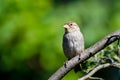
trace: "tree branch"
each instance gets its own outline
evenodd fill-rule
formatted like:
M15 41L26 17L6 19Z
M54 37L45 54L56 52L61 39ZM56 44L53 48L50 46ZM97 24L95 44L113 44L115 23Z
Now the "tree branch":
M83 52L81 54L83 55L80 56L78 55L73 58L67 62L66 68L64 65L55 72L48 80L59 80L65 76L71 69L75 67L75 65L76 65L86 60L97 53L98 52L103 49L110 44L115 41L118 40L119 36L120 38L120 30L117 31L112 33L107 36L101 40L99 41L94 45L87 49Z
M120 63L113 62L115 63L108 63L100 65L99 65L96 67L90 72L86 75L79 79L77 80L85 80L92 76L93 75L98 71L101 69L112 66L115 67L120 68Z

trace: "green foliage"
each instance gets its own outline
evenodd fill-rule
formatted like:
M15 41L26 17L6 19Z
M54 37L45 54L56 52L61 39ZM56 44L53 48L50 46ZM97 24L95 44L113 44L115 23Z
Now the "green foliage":
M119 7L120 2L118 1L111 0L110 2L108 1L102 1L98 0L94 1L84 0L86 1L80 0L28 0L0 0L0 64L1 68L0 70L1 74L5 74L13 76L8 79L15 80L13 79L18 80L18 78L22 80L26 80L25 75L32 75L30 79L36 80L38 79L45 80L61 66L67 60L64 55L63 53L61 43L62 45L62 38L64 31L63 27L62 27L64 23L69 21L73 21L77 22L80 26L81 30L83 33L85 40L85 46L88 47L107 34L111 32L120 28L119 18L120 16L119 11L120 13L120 5ZM83 74L81 74L75 75L73 71L65 77L64 80L72 79L73 78L73 80L77 78ZM14 78L13 75L17 75ZM73 76L69 77L74 74L74 78ZM29 79L29 76L26 78ZM115 59L117 59L116 56ZM34 75L31 74L34 73ZM18 74L15 73L20 73Z
M116 41L116 42L110 45L101 51L99 52L95 55L89 59L84 62L83 61L82 67L83 65L83 71L87 73L89 72L97 66L101 64L109 63L116 62L120 62L120 55L118 51L120 50L120 46L119 48L120 44L119 46L118 41Z

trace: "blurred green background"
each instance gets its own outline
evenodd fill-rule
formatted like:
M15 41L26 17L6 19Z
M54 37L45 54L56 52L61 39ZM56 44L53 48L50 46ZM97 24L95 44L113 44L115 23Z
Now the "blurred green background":
M2 80L46 80L62 65L63 65L66 60L62 50L62 37L64 33L63 24L69 21L73 21L77 22L80 27L85 39L85 44L86 48L90 46L102 38L109 33L110 33L120 28L120 1L118 0L0 0L0 76ZM83 75L79 74L76 74L72 71L66 75L63 80L74 80Z

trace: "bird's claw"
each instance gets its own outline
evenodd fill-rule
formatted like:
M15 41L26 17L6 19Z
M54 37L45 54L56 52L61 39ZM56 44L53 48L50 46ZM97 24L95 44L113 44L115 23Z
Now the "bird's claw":
M80 60L80 56L82 55L79 54L78 62Z
M68 61L67 61L65 62L64 63L64 67L67 68Z

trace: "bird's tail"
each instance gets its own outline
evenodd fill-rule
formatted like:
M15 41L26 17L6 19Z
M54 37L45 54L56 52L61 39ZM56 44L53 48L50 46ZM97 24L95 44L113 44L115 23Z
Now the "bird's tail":
M82 70L82 68L81 64L79 65L78 63L74 68L75 73L77 73L77 72Z

